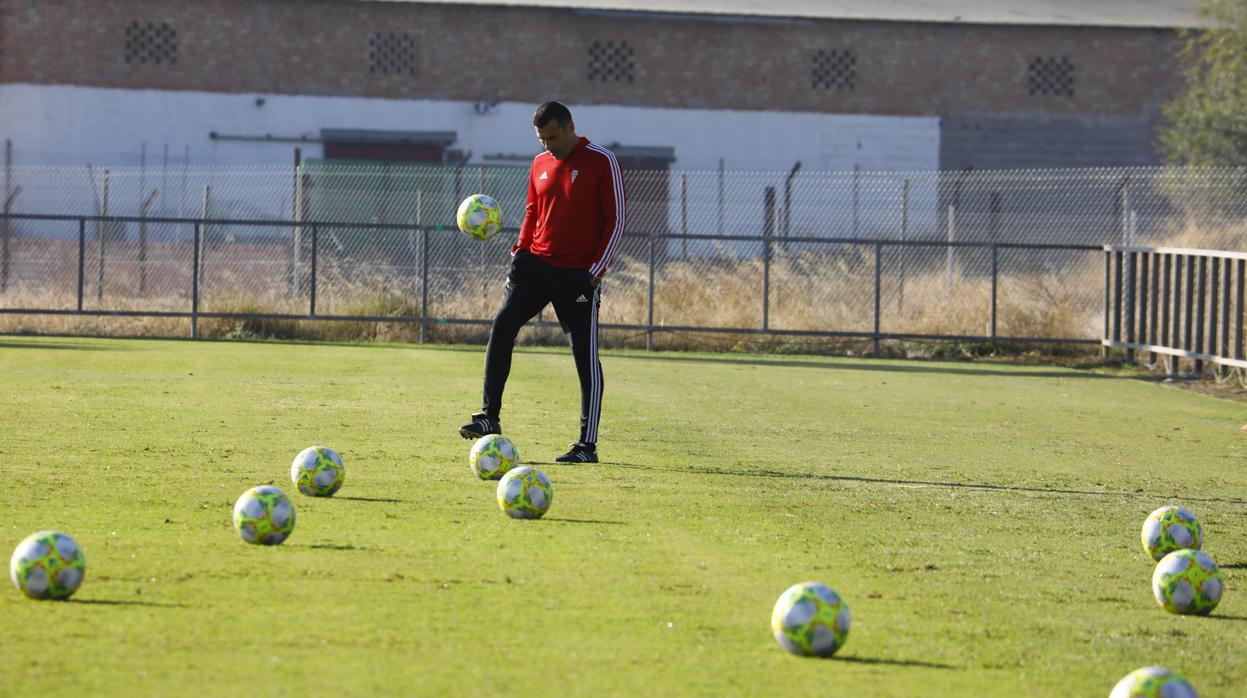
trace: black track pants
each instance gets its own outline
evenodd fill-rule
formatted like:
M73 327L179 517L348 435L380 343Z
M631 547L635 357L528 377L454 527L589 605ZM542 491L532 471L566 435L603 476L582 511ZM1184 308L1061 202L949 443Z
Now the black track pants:
M602 372L598 354L598 314L600 302L600 289L592 287L590 275L586 270L565 269L549 265L530 253L521 252L513 257L507 280L504 299L493 322L486 353L482 412L499 419L505 385L510 371L515 340L520 329L548 304L552 304L564 332L569 338L579 378L581 393L581 421L580 442L596 444L603 386Z

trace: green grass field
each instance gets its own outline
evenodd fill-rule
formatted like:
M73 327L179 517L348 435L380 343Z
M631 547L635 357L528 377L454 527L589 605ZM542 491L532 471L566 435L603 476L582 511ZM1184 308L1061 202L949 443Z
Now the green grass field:
M1243 405L1130 379L1049 367L727 355L608 353L603 358L606 386L600 464L569 466L550 462L575 438L579 403L571 357L565 349L519 351L503 416L504 431L555 483L554 505L542 521L510 521L496 506L493 483L475 480L455 428L479 404L481 348L0 337L4 408L0 412L0 544L6 555L29 533L50 527L74 535L88 556L87 582L69 602L30 602L12 587L0 595L0 695L635 695L1106 696L1121 675L1157 663L1185 673L1204 698L1240 696L1247 679L1247 437ZM1192 508L1205 527L1205 547L1226 573L1226 596L1211 618L1170 616L1154 602L1138 529L1150 510L1172 501ZM769 635L770 609L784 588L802 580L821 580L845 596L855 621L846 645L833 660L802 659L786 655ZM231 529L231 505L245 489L267 482L295 493L298 526L284 546L246 546ZM347 484L332 500L303 497L288 482L291 457L312 443L333 446L347 459Z

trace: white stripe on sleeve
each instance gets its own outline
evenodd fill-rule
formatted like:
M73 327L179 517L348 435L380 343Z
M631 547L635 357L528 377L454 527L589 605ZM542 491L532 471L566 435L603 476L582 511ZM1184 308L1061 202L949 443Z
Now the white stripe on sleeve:
M588 148L605 156L609 163L612 180L615 205L615 225L609 234L609 241L600 259L588 269L595 276L600 276L608 267L612 260L621 239L625 221L625 200L621 170L613 153L605 148L589 143Z

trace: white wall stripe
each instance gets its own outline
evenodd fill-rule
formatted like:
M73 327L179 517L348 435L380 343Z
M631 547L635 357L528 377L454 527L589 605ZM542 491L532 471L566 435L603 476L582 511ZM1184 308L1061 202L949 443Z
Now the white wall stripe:
M184 152L192 165L290 165L293 143L210 140L206 133L297 135L332 127L389 130L411 129L455 131L458 139L454 147L473 153L470 164L488 164L487 154L537 153L531 119L535 103L502 101L486 116L473 116L471 101L395 99L77 87L66 85L0 84L0 123L13 143L14 165L139 166L143 142L147 144L147 165L168 145L171 165L181 166ZM674 147L679 170L716 170L722 158L728 170L772 170L786 173L800 159L804 171L902 171L939 169L940 117L670 108L572 104L577 128L588 136L616 142ZM302 145L304 158L321 158L323 149L316 144ZM267 192L255 192L256 205L268 205ZM268 100L261 110L253 105L258 95ZM663 124L656 137L654 124Z

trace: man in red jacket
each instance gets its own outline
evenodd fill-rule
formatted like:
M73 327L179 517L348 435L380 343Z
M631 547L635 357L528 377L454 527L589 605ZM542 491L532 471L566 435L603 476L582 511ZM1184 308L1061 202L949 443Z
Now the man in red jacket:
M493 322L486 352L482 411L460 428L460 435L469 440L500 432L501 399L510 369L515 340L519 330L548 304L553 305L562 329L569 336L581 387L581 422L579 439L557 462L598 462L596 444L603 388L602 373L598 355L598 316L601 290L600 283L622 239L625 218L624 187L618 162L610 151L577 136L570 112L562 103L552 101L542 104L534 113L533 124L545 151L535 157L530 169L526 209L510 267L503 302Z

